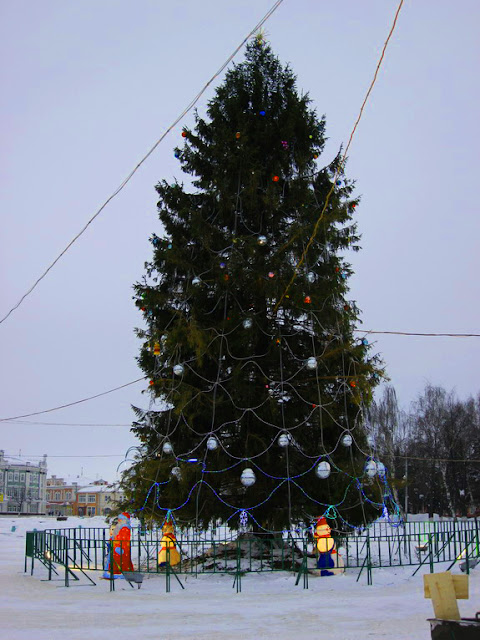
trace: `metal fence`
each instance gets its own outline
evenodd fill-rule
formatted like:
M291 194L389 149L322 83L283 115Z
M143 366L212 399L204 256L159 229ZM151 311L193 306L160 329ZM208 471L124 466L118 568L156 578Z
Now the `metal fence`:
M239 534L223 529L206 533L178 529L176 547L181 560L173 566L168 562L159 564L159 554L162 548L161 529L133 528L128 550L136 572L165 574L168 591L171 576L226 573L234 576L234 586L241 590L241 576L248 572L285 571L297 573L297 584L303 575L304 587L308 587L308 574L316 572L316 557L313 538L303 535L294 535L286 531L283 536L262 536L252 533ZM448 562L451 566L459 561L464 562L467 573L475 559L480 557L480 534L477 520L463 521L418 522L386 527L373 526L365 531L334 537L337 549L343 560L346 569L358 569L358 580L365 570L368 584L372 584L372 570L381 567L416 566L416 571L425 564L433 573L435 564ZM109 529L81 527L73 529L51 529L26 533L25 572L30 557L30 568L32 575L36 561L47 567L49 579L63 579L67 586L84 578L95 584L87 572L104 570L107 565L113 567ZM114 589L113 568L110 588Z

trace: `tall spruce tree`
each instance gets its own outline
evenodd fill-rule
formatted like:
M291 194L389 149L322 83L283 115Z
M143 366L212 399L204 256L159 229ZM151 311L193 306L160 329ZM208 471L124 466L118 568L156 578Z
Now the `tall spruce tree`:
M147 328L136 332L144 340L138 363L150 379L151 406L147 412L136 408L137 419L132 429L141 442L135 463L124 475L123 484L130 510L161 521L170 508L179 522L205 526L220 519L236 528L240 511L245 510L252 526L274 531L325 513L341 528L367 520L374 504L382 506L386 489L379 482L365 481L366 444L361 416L381 373L377 357L369 354L369 344L353 336L359 312L355 302L346 299L351 268L342 255L348 249L357 250L358 235L351 217L358 201L352 197L353 184L345 178L338 159L322 169L317 161L325 145L325 119L318 119L307 95L299 95L292 70L281 65L261 36L247 45L246 60L229 71L208 106L208 120L197 116L194 130L183 130L183 145L174 151L185 172L193 177L193 188L161 181L157 186L159 217L164 229L152 236L153 256L142 282L135 285L136 303L143 312ZM319 463L330 464L330 477L319 477ZM321 212L334 182L334 188L323 216ZM345 445L344 436L354 438L350 447Z

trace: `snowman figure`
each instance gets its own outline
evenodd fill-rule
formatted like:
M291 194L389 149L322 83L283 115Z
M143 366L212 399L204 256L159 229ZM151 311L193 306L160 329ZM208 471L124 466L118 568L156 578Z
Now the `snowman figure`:
M315 537L318 556L317 563L317 567L320 571L320 576L330 576L340 573L344 571L343 559L337 553L334 540L331 536L331 529L325 517L319 517L316 522L314 536Z

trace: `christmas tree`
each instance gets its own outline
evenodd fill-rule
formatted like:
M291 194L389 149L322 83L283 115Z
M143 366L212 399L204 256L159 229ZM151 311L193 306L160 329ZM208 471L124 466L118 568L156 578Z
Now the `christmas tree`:
M364 473L369 453L363 423L364 410L382 373L377 356L371 356L368 341L354 338L360 310L347 296L351 268L343 256L347 249L358 250L358 234L351 217L358 202L353 196L353 183L346 179L340 157L322 169L319 160L325 141L325 119L318 119L308 96L298 94L294 73L279 62L261 35L247 45L245 61L229 71L208 106L206 120L197 115L194 130L182 130L182 144L174 150L184 172L192 176L192 187L164 182L157 184L159 217L164 229L151 237L154 252L142 282L135 285L135 299L144 316L146 329L136 330L143 343L138 363L149 378L150 409L135 409L137 420L131 428L141 442L135 462L122 479L130 511L162 522L169 509L179 522L205 527L220 520L236 528L240 519L258 530L278 531L324 514L339 528L366 522L375 507L382 509L387 492L377 476L375 483Z

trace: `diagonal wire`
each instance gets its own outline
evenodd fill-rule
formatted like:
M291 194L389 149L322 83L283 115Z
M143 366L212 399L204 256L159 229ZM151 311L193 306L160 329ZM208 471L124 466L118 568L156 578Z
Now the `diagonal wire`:
M398 16L403 4L404 0L400 0L394 19L392 26L383 47L382 52L375 71L374 76L360 109L359 114L350 135L348 143L338 165L332 181L332 186L326 197L324 205L320 214L314 226L312 234L299 260L296 265L291 279L283 293L274 308L274 313L277 312L282 302L287 295L297 276L300 268L305 260L309 250L317 235L321 223L323 219L331 197L334 191L337 177L344 166L346 161L348 151L357 128L362 116L366 104L377 79L378 74L383 61L386 49L396 26Z
M4 322L22 303L33 291L63 256L88 228L91 223L95 220L110 202L119 194L132 178L138 170L155 150L168 134L178 123L195 105L210 85L224 70L252 35L256 33L281 4L284 0L277 0L270 9L241 42L234 51L204 86L201 90L155 143L130 173L91 218L74 238L69 242L65 248L26 292L20 299L8 312L4 317L0 319L0 324Z

